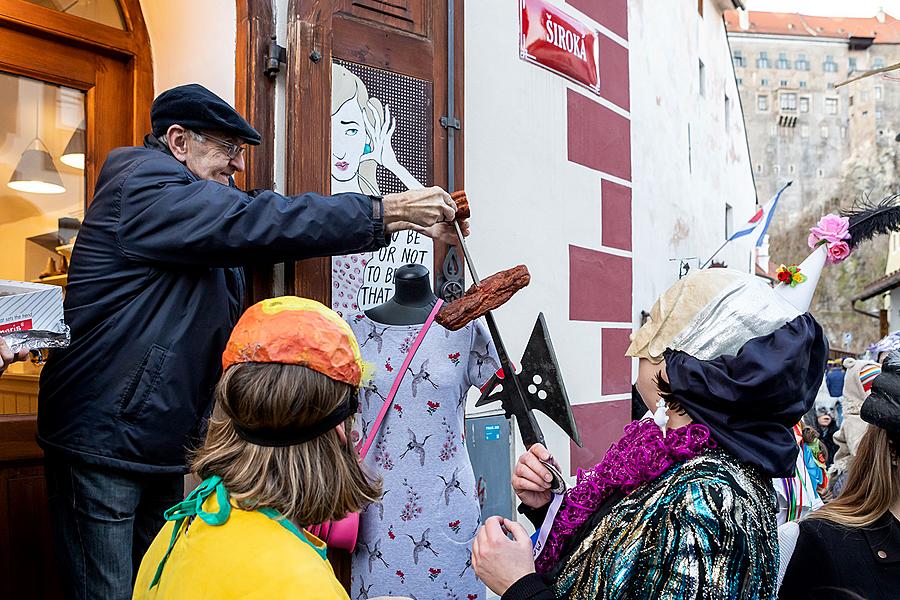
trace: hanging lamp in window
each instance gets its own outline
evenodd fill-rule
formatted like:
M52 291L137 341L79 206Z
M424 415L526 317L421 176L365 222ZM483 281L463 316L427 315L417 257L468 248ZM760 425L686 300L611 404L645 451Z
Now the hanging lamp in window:
M66 191L59 173L50 154L46 145L39 137L40 130L39 126L40 104L36 104L36 119L35 136L21 156L8 182L8 187L18 191L42 194L58 194Z
M86 124L83 120L78 128L74 131L66 146L64 151L60 158L61 163L74 168L83 170L85 165L85 128Z

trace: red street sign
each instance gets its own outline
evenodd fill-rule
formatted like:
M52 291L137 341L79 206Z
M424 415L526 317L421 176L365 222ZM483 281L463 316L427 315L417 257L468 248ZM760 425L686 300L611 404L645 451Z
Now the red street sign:
M586 87L599 95L600 86L599 77L599 51L598 32L545 0L520 0L520 55L522 59L544 67Z

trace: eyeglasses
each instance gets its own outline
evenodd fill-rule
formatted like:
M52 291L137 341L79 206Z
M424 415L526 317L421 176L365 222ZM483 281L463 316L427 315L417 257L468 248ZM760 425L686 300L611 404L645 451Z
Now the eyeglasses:
M224 148L229 160L232 160L244 152L246 148L246 144L242 144L238 145L222 139L213 136L206 133L194 132L199 138L206 138Z

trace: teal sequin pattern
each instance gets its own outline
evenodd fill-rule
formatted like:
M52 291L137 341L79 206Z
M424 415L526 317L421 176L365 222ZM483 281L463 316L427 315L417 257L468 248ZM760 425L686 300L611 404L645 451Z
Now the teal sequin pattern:
M573 600L674 599L729 600L770 600L775 598L778 554L774 493L770 481L723 450L712 450L671 468L656 479L639 487L617 504L566 560L554 583L555 597Z

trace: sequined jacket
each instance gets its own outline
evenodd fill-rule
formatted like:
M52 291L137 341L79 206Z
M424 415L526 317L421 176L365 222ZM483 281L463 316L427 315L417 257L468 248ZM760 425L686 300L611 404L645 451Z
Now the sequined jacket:
M575 600L597 600L658 598L715 600L736 599L772 600L776 595L777 549L775 498L771 483L754 469L722 450L713 450L670 469L660 477L645 484L617 502L607 503L578 532L555 570L544 576L530 575L516 582L503 596L503 600L564 598Z

